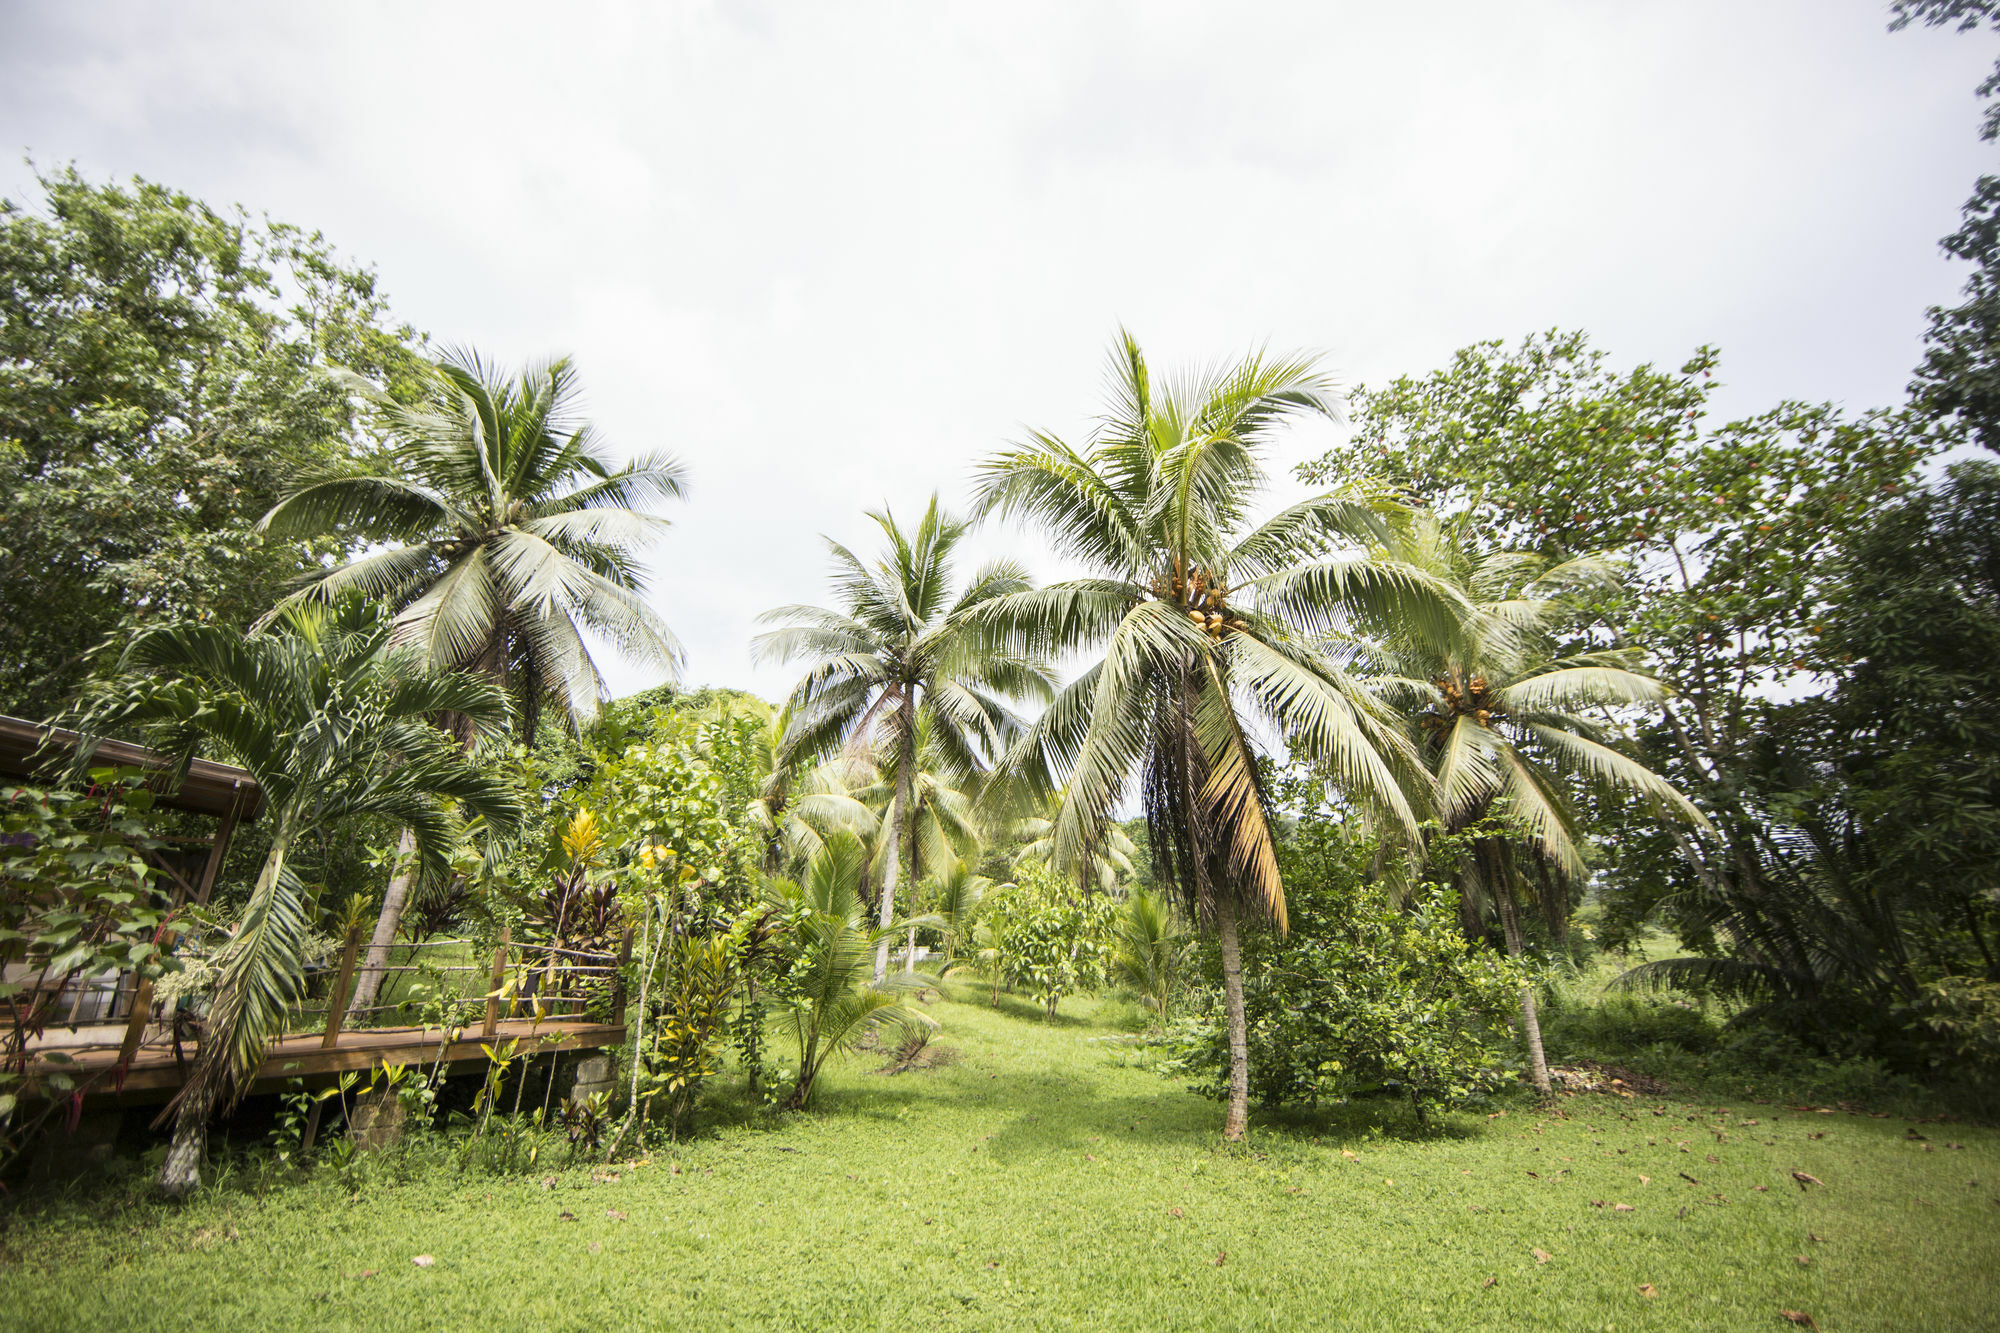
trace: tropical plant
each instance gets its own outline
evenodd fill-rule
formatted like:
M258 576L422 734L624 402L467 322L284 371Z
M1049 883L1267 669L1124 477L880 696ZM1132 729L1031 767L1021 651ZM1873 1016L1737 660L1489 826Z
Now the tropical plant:
M1061 999L1072 993L1095 990L1104 982L1114 946L1116 901L1081 888L1037 861L1024 865L1014 880L988 891L981 905L982 941L990 948L996 977L1026 991L1053 1022Z
M473 767L430 719L442 711L458 714L479 732L496 732L507 724L507 699L491 679L429 670L417 654L391 649L392 622L381 608L350 595L330 605L288 607L265 633L249 636L214 625L184 625L146 630L128 645L119 659L121 681L104 686L84 723L89 735L134 728L185 762L199 752L246 768L266 794L271 845L226 946L219 955L198 1048L181 1090L161 1117L174 1120L174 1137L159 1178L164 1189L182 1193L197 1185L208 1117L217 1106L245 1092L268 1043L282 1032L288 1007L302 996L307 892L288 865L289 850L300 837L366 815L391 817L410 829L419 866L442 872L454 845L458 809L504 831L518 824L522 810L508 786Z
M1615 584L1612 566L1590 556L1559 562L1531 552L1478 552L1465 540L1463 524L1417 513L1400 523L1385 549L1461 595L1475 612L1448 636L1430 634L1418 623L1373 616L1374 642L1344 646L1374 673L1371 688L1411 710L1422 755L1436 777L1441 821L1447 835L1479 830L1455 868L1465 913L1476 923L1483 907L1498 914L1508 955L1519 959L1525 950L1516 897L1538 900L1557 928L1568 917L1569 887L1587 876L1584 835L1569 790L1578 784L1636 796L1658 814L1706 829L1708 820L1671 784L1619 746L1614 712L1658 705L1667 695L1658 681L1632 670L1632 654L1614 651L1558 652L1555 636L1576 615L1565 594L1576 588ZM1532 984L1523 979L1520 1007L1532 1083L1545 1096L1551 1091Z
M1498 1086L1506 1075L1499 1055L1503 1022L1519 979L1517 968L1483 943L1468 943L1457 928L1455 893L1436 881L1418 885L1402 903L1372 873L1378 847L1353 835L1352 824L1318 813L1302 819L1280 849L1298 925L1288 936L1260 935L1246 949L1246 989L1256 1097L1268 1105L1318 1105L1360 1096L1394 1095L1408 1100L1420 1124L1437 1108L1456 1105ZM1168 1030L1169 1060L1160 1068L1168 1077L1194 1077L1196 1090L1219 1097L1227 1090L1227 1032L1211 1001ZM1213 996L1212 981L1195 996Z
M837 833L810 862L803 881L771 880L766 897L788 929L792 961L782 977L766 993L764 1004L777 1032L795 1040L798 1066L785 1106L799 1110L809 1102L818 1076L831 1056L854 1047L868 1030L884 1025L906 1029L934 1025L934 1020L905 1004L902 997L933 982L919 974L892 974L870 980L870 955L908 923L895 921L871 926L866 898L867 851L856 838ZM940 926L936 918L918 918L918 925Z
M1254 354L1237 364L1156 387L1137 343L1124 334L1113 352L1111 408L1083 451L1044 433L984 464L978 487L983 511L1040 523L1061 553L1090 567L1093 577L993 598L972 622L1016 653L1090 652L1100 660L1064 689L1015 746L1008 765L1046 792L1066 787L1053 833L1053 864L1081 880L1136 776L1159 885L1171 885L1192 917L1214 928L1221 943L1231 1035L1231 1090L1225 1133L1237 1139L1247 1128L1248 1059L1243 1040L1239 920L1247 911L1285 928L1285 899L1257 763L1254 717L1299 755L1315 758L1350 799L1414 833L1429 782L1392 712L1312 644L1357 609L1412 617L1442 636L1456 623L1463 598L1414 569L1368 553L1337 554L1336 542L1386 533L1380 506L1354 495L1315 495L1253 526L1249 505L1266 478L1262 455L1273 429L1299 414L1335 415L1330 382L1306 359Z
M811 668L789 697L782 759L786 764L822 762L847 747L886 750L893 787L882 837L897 854L885 857L878 923L891 922L906 857L918 857L918 825L913 815L921 744L927 769L955 787L978 775L1003 750L1018 726L1007 701L1047 699L1054 677L1040 655L999 648L966 631L966 615L1000 597L1028 589L1026 571L1011 562L994 562L980 569L954 600L952 593L953 556L969 525L940 511L935 494L914 532L906 533L889 512L870 513L888 539L886 557L871 566L840 543L829 541L841 610L795 605L774 609L761 620L786 627L758 636L753 649L761 659L810 660ZM874 971L878 981L887 973L889 940L882 936Z
M344 382L374 404L394 472L327 475L291 491L258 524L274 537L317 537L334 532L372 544L351 561L315 571L279 607L325 601L355 591L386 601L395 610L397 642L416 646L433 669L475 670L510 690L519 706L523 740L532 746L540 712L548 702L572 725L607 692L584 637L588 632L671 674L682 655L671 633L643 598L640 549L663 533L668 521L635 507L683 495L685 475L673 459L656 453L616 469L590 426L575 419L575 371L566 359L532 367L510 380L468 352L436 365L423 400L410 406L352 374ZM372 1003L414 880L402 872L388 885L355 1002Z
M1136 876L1137 845L1122 826L1112 822L1104 827L1101 841L1092 849L1085 884L1101 892L1110 892ZM1049 807L1042 813L1024 816L1013 823L1010 831L1018 842L1011 854L1016 865L1031 861L1048 862L1054 856L1056 819L1061 807L1061 796L1057 793L1044 803Z
M1111 955L1119 978L1138 992L1154 1016L1155 1023L1163 1027L1169 1020L1173 996L1184 980L1184 973L1193 950L1192 936L1170 897L1153 891L1136 888L1130 891L1118 909Z

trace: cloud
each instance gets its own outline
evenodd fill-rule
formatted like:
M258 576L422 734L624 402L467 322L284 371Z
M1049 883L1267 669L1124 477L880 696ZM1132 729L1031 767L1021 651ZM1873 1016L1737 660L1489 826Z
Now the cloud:
M1934 248L1985 161L1971 92L1993 57L1986 39L1920 31L1889 36L1875 0L1620 5L1464 3L1417 6L1168 4L535 6L16 6L0 58L0 113L25 148L100 176L139 174L323 230L344 252L375 262L398 313L436 336L506 360L574 352L596 421L615 447L674 450L696 483L656 561L656 599L691 649L690 678L782 692L791 673L750 664L746 644L758 611L823 594L822 532L866 543L869 506L915 513L933 488L960 500L973 461L1029 424L1081 435L1096 407L1104 342L1122 320L1161 365L1210 361L1258 344L1319 349L1349 382L1427 369L1467 340L1582 325L1620 361L1677 361L1699 342L1721 343L1731 408L1748 412L1786 395L1868 405L1896 398L1917 355L1925 305L1950 298L1960 279ZM1020 532L986 531L972 556L1014 551L1057 573ZM25 167L7 169L0 188L16 198L32 188ZM1289 443L1285 462L1326 447L1325 432Z

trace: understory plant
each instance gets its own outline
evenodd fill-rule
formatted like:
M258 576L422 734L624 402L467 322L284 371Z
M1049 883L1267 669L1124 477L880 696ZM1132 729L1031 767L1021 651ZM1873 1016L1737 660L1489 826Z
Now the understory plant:
M797 1072L784 1107L802 1110L811 1099L818 1076L832 1056L855 1047L868 1030L883 1027L905 1030L935 1026L935 1021L904 1003L905 997L936 981L920 973L890 972L873 980L875 955L880 942L913 925L935 929L943 924L936 917L870 923L867 902L867 852L857 839L838 833L812 858L802 881L769 880L766 899L788 930L788 964L767 991L764 1002L775 1034L796 1044Z

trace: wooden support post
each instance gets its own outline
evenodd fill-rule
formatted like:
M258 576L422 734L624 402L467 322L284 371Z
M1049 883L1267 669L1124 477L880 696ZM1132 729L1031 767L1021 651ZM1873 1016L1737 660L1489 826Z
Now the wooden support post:
M483 1037L490 1042L497 1034L500 1005L499 993L504 983L511 928L503 925L499 946L496 951L491 971L483 1031Z
M323 1099L315 1099L308 1111L300 1146L300 1154L302 1158L311 1151L315 1141L325 1103Z
M327 1017L322 1044L322 1049L331 1049L335 1047L346 1016L347 1007L352 997L352 984L361 938L361 926L357 924L350 928L345 943L334 988L329 995Z
M627 988L624 970L631 960L635 932L629 926L623 936L615 967L610 1018L613 1023L621 1027L625 1025L627 1005Z
M233 805L220 821L196 888L195 899L196 903L205 905L209 899L230 844L237 821L239 805Z
M129 1070L141 1043L152 1005L153 981L148 978L139 980L132 1001L127 1028L120 1050L117 1068Z

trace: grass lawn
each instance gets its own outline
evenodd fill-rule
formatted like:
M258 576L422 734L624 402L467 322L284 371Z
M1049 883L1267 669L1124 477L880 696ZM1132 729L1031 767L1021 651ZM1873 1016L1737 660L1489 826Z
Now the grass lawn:
M187 1328L1492 1329L1781 1329L1781 1308L1809 1312L1824 1329L1969 1330L2000 1326L2000 1132L1776 1107L1574 1097L1546 1116L1519 1104L1497 1117L1459 1115L1438 1136L1416 1137L1401 1107L1365 1106L1315 1121L1260 1123L1242 1148L1220 1142L1221 1107L1185 1093L1103 1041L1124 1011L1086 1000L1047 1025L1019 1001L1001 1011L945 1001L932 1006L957 1063L888 1078L858 1057L833 1070L814 1114L747 1118L636 1166L504 1177L381 1156L353 1194L329 1170L258 1196L237 1178L183 1206L141 1202L129 1186L19 1202L0 1235L0 1322L10 1329ZM1794 1169L1825 1182L1801 1190Z

